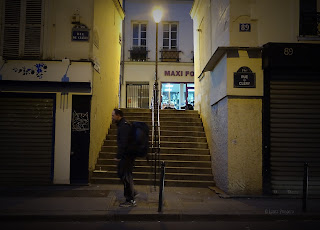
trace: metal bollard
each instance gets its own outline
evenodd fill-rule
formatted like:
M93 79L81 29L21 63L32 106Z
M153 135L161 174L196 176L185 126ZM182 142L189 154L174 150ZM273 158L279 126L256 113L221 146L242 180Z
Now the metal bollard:
M160 182L159 197L158 212L162 212L163 202L163 192L164 188L165 174L165 163L166 162L162 161L161 166L161 175Z
M307 210L308 191L309 174L308 170L309 172L309 167L308 163L304 163L304 170L303 187L303 196L302 203L303 201L302 206L303 212L306 212Z

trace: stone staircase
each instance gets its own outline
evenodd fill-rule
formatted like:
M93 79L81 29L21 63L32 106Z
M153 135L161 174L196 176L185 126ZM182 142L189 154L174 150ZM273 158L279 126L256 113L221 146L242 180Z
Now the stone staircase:
M161 140L160 161L165 161L166 165L165 186L172 186L201 187L213 186L214 182L211 167L211 162L209 149L201 120L197 111L164 110L160 110ZM91 183L104 184L115 184L120 183L117 173L116 161L112 160L116 157L117 145L116 141L117 129L115 123L110 126L109 132L103 145L94 171L90 179ZM152 164L145 159L137 158L135 163L134 176L134 180L135 184L148 185L152 185L154 176ZM150 126L150 142L151 140L151 110L147 109L123 109L125 118L129 121L144 121Z

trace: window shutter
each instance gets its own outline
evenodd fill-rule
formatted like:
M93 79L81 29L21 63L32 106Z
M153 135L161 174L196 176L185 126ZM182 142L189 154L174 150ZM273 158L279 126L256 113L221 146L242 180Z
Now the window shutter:
M19 56L19 45L20 21L20 17L21 1L19 0L6 0L5 3L5 9L4 30L3 51L3 56L6 58L18 58Z
M40 58L41 50L42 28L42 4L43 0L5 0L4 36L3 43L3 56L8 59L12 59L25 58L29 59Z
M26 0L26 19L25 36L24 53L24 57L29 58L39 58L40 56L41 33L42 21L42 0Z

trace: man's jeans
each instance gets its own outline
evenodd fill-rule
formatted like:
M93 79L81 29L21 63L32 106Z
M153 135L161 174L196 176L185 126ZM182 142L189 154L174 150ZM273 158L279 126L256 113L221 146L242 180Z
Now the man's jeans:
M134 200L134 188L133 177L132 172L133 174L134 161L135 159L126 156L126 157L120 160L118 164L118 175L124 185L124 195L127 201Z

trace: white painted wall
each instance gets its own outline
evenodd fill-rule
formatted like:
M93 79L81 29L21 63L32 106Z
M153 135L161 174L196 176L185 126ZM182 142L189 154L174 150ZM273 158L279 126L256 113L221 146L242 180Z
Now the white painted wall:
M56 112L55 129L54 164L54 175L53 184L70 184L70 163L71 141L71 128L72 106L72 95L70 94L61 97L61 93L56 93Z
M162 49L163 39L163 22L178 22L178 50L182 51L180 54L180 62L163 62L159 58L158 64L158 71L159 91L161 86L161 82L193 82L194 69L193 68L193 23L189 13L192 6L192 0L164 0L160 1L138 0L125 0L125 9L126 15L125 20L124 47L124 77L123 84L121 88L121 100L120 107L126 107L126 86L127 82L149 82L149 104L151 103L153 86L155 78L156 25L152 15L153 8L160 7L163 11L163 16L158 29L158 51ZM130 50L132 47L132 33L132 22L142 22L147 24L147 46L149 59L145 62L130 62ZM165 76L165 71L183 71L183 76ZM158 59L162 53L158 52ZM190 73L186 77L186 72Z
M125 81L121 90L121 107L124 108L126 107L126 84L134 82L149 82L149 104L150 106L153 93L153 87L155 76L155 66L154 62L126 62L124 71ZM158 66L158 75L159 91L162 82L193 82L194 77L193 68L193 63L162 63L160 62ZM177 75L183 75L183 76L165 76L165 71L170 71L170 73L174 72ZM179 70L179 73L175 72Z
M162 47L163 41L162 39L163 35L163 31L162 22L178 22L178 49L182 51L180 54L181 62L192 62L193 52L193 37L192 20L189 14L193 2L189 0L182 1L174 0L168 1L164 0L160 1L138 0L126 0L125 3L125 46L124 44L125 54L124 61L128 61L130 57L129 51L132 46L132 22L143 22L147 23L147 47L150 51L148 55L150 61L155 61L155 52L156 46L155 42L156 32L156 24L154 21L152 14L153 9L157 6L163 10L163 16L161 21L159 24L159 37L158 43L159 51Z
M93 69L91 63L87 62L70 62L69 60L65 61L38 61L16 60L10 60L4 64L2 69L0 72L2 76L2 80L8 80L31 81L42 81L57 82L61 82L65 74L68 78L69 82L92 82L93 73ZM38 64L42 65L40 73L37 73L37 69L36 65L40 65Z

